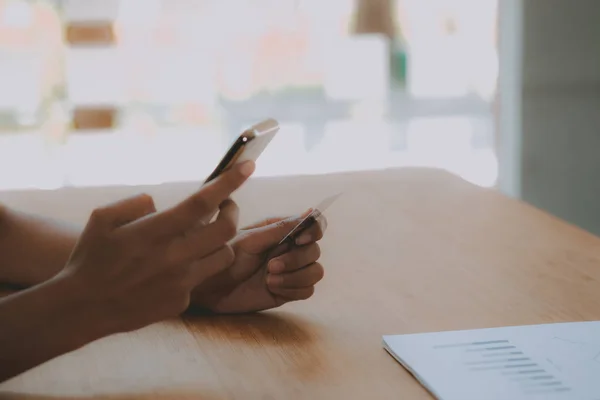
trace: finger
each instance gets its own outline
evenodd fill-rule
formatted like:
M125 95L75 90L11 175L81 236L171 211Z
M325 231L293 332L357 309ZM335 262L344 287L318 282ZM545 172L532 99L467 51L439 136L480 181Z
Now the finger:
M100 208L95 209L92 213L89 219L88 226L92 228L109 231L135 221L157 211L152 197L146 194L141 194L133 197L127 198Z
M249 230L259 228L261 228L265 226L277 223L286 219L290 217L270 217L259 221L253 224L241 228L241 230Z
M300 245L305 245L309 243L321 240L327 227L327 220L325 216L321 214L318 218L315 219L316 223L311 224L305 231L299 234L295 241L295 244Z
M304 220L308 213L305 214L284 219L280 219L274 223L272 223L262 227L253 229L252 240L252 244L256 252L262 252L268 250L278 243Z
M324 275L324 269L320 263L313 263L306 267L289 273L277 274L269 274L267 277L267 284L269 289L282 288L290 289L299 288L304 288L313 286L323 279Z
M230 245L225 245L218 250L205 257L192 262L190 265L190 284L194 287L198 286L211 277L217 274L232 265L236 255Z
M166 263L169 265L179 265L185 263L191 262L196 259L204 257L212 253L223 246L236 235L239 210L235 202L228 199L221 204L217 219L213 222L207 225L197 225L185 232L185 235L175 238L169 245L166 252Z
M293 301L305 300L309 298L314 294L315 290L314 286L304 288L293 288L295 289L282 288L270 289L271 293L284 299L288 302Z
M174 207L152 216L137 224L137 230L146 234L166 236L179 234L197 225L198 221L211 216L220 205L252 175L255 165L251 160L233 167L202 187L199 191Z
M319 259L321 253L319 245L316 242L309 245L298 247L294 247L289 251L282 255L271 259L268 263L268 271L273 274L295 271L315 262Z
M242 230L249 230L253 229L260 228L270 225L275 224L288 219L298 218L299 219L298 223L302 219L309 215L312 210L313 209L309 209L299 217L295 216L287 217L269 217L259 221L255 223L242 228Z

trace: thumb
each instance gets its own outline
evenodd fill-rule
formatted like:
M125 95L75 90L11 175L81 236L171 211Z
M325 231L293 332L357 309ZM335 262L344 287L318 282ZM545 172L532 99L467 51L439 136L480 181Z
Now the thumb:
M255 252L262 252L267 250L276 245L300 223L305 217L309 215L312 210L309 210L303 214L284 219L280 219L270 224L250 230L246 238Z

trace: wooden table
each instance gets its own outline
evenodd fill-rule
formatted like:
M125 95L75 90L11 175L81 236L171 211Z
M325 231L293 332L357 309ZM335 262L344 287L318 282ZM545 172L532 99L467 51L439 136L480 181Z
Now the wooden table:
M0 399L44 399L37 394L54 395L73 400L98 394L99 398L136 399L366 399L430 399L424 389L381 348L381 335L511 325L600 319L600 241L595 237L532 208L439 171L408 169L338 175L254 180L238 194L245 222L274 213L299 212L340 188L346 193L328 212L329 229L322 245L327 275L313 299L257 315L183 319L157 324L136 332L107 338L39 367L1 386L0 391L24 393L16 395L4 394ZM17 193L0 195L0 200L20 204L21 208L53 210L56 216L82 221L93 205L140 190L131 188L108 189L66 190L34 196ZM145 189L162 205L169 205L193 189L195 185L180 184Z

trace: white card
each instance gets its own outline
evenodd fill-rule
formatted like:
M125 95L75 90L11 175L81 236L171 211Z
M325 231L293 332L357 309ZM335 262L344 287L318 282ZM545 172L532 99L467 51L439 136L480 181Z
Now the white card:
M298 237L300 233L312 225L315 221L319 222L322 215L325 210L330 206L340 197L342 193L338 193L328 197L319 203L319 205L313 208L311 212L299 223L280 241L278 245L280 245L289 240L294 239Z

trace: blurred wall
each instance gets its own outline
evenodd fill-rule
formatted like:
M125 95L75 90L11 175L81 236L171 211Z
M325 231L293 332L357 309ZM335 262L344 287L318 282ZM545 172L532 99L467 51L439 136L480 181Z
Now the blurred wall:
M521 149L520 195L524 200L595 233L600 235L600 0L523 0L522 94L521 125L522 136Z

